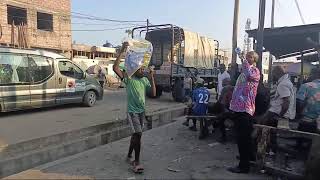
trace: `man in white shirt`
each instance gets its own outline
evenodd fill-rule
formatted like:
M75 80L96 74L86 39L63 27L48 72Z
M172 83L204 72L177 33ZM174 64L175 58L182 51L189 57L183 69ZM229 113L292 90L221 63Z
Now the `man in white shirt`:
M274 95L271 95L271 98L269 112L272 112L283 118L290 119L294 119L296 114L295 101L295 93L292 82L291 83L290 77L283 69L282 67L276 66L273 71L275 80L277 80L276 90Z
M185 75L184 82L185 95L187 102L191 96L192 88L193 84L191 76L192 75L188 73L188 74Z
M218 88L217 86L218 100L220 96L222 91L223 87L222 83L224 79L228 79L226 78L230 79L230 75L229 74L226 70L226 68L224 64L220 64L219 70L220 68L220 73L218 75Z
M290 77L284 70L281 66L275 66L272 72L274 80L277 81L275 89L271 94L270 107L268 111L264 116L262 120L263 123L270 126L277 127L278 125L278 119L281 118L285 119L290 120L294 119L296 114L295 101L295 93L292 82L291 83ZM276 150L276 134L275 132L271 132L271 136L270 138L271 144L273 151Z

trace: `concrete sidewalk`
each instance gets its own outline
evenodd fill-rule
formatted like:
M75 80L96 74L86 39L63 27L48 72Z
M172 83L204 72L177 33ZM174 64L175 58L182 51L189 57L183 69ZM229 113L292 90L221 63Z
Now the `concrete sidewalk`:
M114 92L105 92L105 99L92 108L79 107L76 105L70 105L48 108L6 113L0 113L0 178L38 166L42 164L72 155L121 139L130 135L130 129L126 125L126 92L123 90ZM165 94L160 99L148 99L146 103L146 113L149 119L155 122L154 127L169 123L167 120L171 121L172 117L178 117L183 115L185 106L184 104L173 102L170 94Z
M184 119L180 118L176 122L145 132L143 136L142 161L145 171L143 175L135 175L130 169L131 167L125 161L127 151L129 142L129 138L118 141L63 159L8 177L8 179L96 179L153 179L157 178L166 179L250 179L254 180L261 179L272 179L266 175L256 174L233 174L226 171L226 167L233 166L236 162L235 157L237 153L236 145L231 143L224 145L217 143L212 136L203 141L198 141L198 133L189 131L186 127L181 125Z

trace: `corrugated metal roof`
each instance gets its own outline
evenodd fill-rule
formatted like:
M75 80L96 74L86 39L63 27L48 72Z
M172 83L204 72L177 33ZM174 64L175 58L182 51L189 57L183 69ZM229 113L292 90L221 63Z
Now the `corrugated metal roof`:
M317 43L320 42L319 36L320 30L320 24L311 24L307 25L296 26L286 27L281 27L270 29L272 28L264 28L264 45L265 50L270 52L277 57L291 56L295 56L299 54L299 52L304 51L313 51L314 45L308 41L308 38ZM255 30L250 30L246 31L250 37L257 39L257 29L253 29Z

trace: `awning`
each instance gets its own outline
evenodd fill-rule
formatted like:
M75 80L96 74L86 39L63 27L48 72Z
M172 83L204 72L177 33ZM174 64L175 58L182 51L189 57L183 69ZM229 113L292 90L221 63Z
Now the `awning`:
M315 44L310 42L310 40L316 43L320 44L320 24L309 24L311 25L306 25L286 27L272 28L274 29L268 28L264 28L264 42L263 47L272 54L278 58L282 58L300 55L300 51L301 52L307 53L315 51ZM257 29L252 30L248 30L246 31L251 38L257 39Z
M314 53L305 55L304 56L303 58L304 62L318 62L319 60L318 53ZM301 57L297 57L297 60L301 60Z

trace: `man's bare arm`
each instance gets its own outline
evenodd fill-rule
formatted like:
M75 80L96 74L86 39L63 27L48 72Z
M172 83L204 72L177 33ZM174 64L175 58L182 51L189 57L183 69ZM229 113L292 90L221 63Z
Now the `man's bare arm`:
M122 45L121 50L120 48L120 52L114 63L113 67L113 71L122 79L126 77L126 73L122 71L121 70L119 66L120 64L120 60L121 58L124 54L125 53L128 46L128 43L126 42L125 41Z
M156 95L156 87L154 77L154 71L151 67L150 69L150 73L149 77L150 75L151 84L152 96L155 97Z
M288 111L290 103L290 102L289 98L291 97L286 97L282 98L283 100L283 102L281 106L281 111L279 115L280 115L282 118L287 111Z

